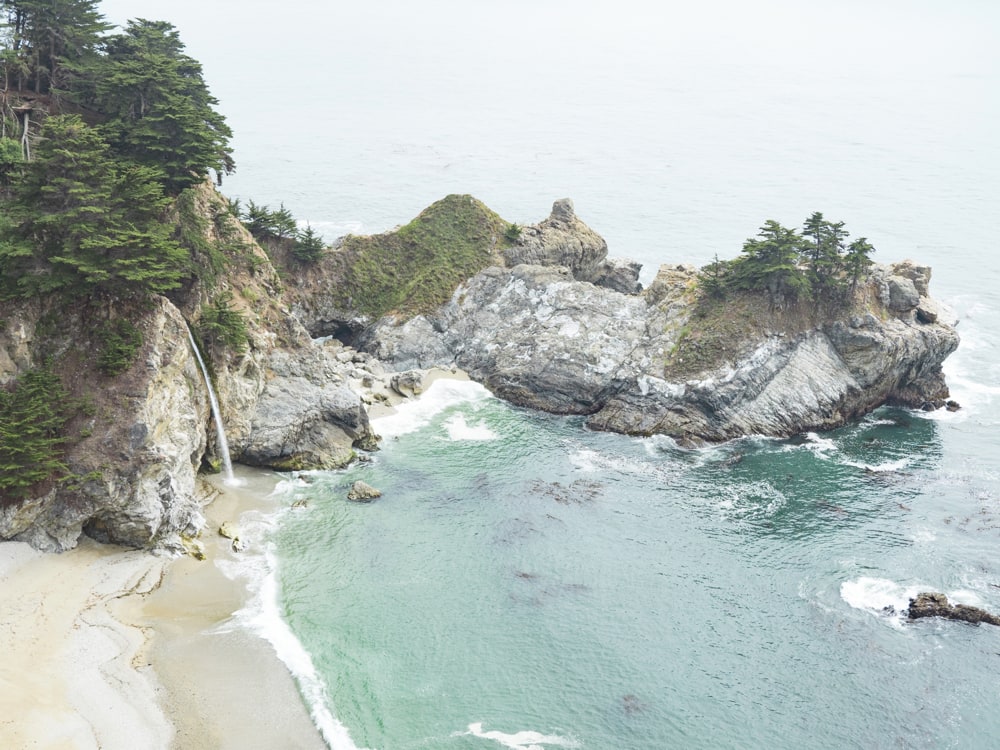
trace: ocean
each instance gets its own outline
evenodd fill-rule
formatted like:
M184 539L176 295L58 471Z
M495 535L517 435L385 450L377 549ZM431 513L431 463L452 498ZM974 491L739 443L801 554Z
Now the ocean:
M991 748L1000 743L1000 629L945 622L906 623L899 613L918 589L945 591L952 599L1000 611L1000 208L1000 46L1000 6L988 0L848 0L836 3L717 0L701 3L576 0L313 2L105 0L101 8L115 23L137 15L176 24L234 128L238 172L222 185L227 195L287 208L327 236L389 230L448 193L472 193L511 222L530 223L546 217L555 198L572 197L578 215L608 240L611 254L641 260L647 282L661 263L695 263L734 256L767 218L795 227L816 210L874 244L880 263L910 258L934 267L931 292L955 312L963 342L945 367L959 413L919 413L885 408L844 429L779 441L755 436L714 447L688 451L663 438L640 439L586 431L581 420L515 409L473 384L441 380L420 400L377 422L383 449L349 470L284 476L276 492L281 512L257 521L266 531L256 608L243 616L277 644L330 748L620 749L701 748ZM385 493L372 504L351 504L344 495L361 478Z

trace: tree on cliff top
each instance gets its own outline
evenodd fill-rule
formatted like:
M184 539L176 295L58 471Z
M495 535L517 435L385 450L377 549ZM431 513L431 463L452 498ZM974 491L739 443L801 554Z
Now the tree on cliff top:
M67 87L76 67L82 61L95 55L102 35L112 28L97 10L98 0L0 0L0 8L6 17L5 42L7 53L3 59L5 88L14 85L17 89L33 88L36 93L54 93Z
M774 220L767 220L755 238L747 239L743 247L743 255L732 263L732 284L735 288L748 290L765 289L773 296L787 294L795 298L809 293L809 280L798 266L799 255L802 239L795 230L784 227Z
M188 256L171 238L172 228L161 220L169 202L157 180L157 172L143 166L114 160L106 143L77 116L56 116L45 122L33 161L27 165L23 176L13 187L5 221L0 228L0 290L6 296L25 296L57 290L75 296L89 296L97 293L126 297L167 291L178 286Z
M173 195L202 180L210 169L220 177L235 170L229 140L233 136L223 117L213 108L218 102L210 93L203 78L201 65L183 52L184 47L175 28L170 23L140 19L129 22L125 32L108 38L104 44L105 54L92 70L93 104L110 118L100 128L117 154L141 164L161 170L166 190Z

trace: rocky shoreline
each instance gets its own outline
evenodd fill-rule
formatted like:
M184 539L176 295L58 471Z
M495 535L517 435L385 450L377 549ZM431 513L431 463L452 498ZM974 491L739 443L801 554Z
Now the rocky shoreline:
M208 242L238 237L245 256L214 288L198 283L173 299L159 297L138 315L143 345L131 368L113 378L96 371L90 351L98 346L85 313L66 314L54 330L57 302L1 303L0 385L56 354L72 396L89 404L70 424L64 460L75 481L57 483L30 497L0 504L0 539L16 539L48 551L72 548L83 535L112 544L183 551L204 525L195 490L196 475L218 455L206 387L187 336L209 305L223 301L248 321L246 349L239 351L205 347L233 461L284 470L340 468L378 445L367 412L394 397L417 395L427 368L459 369L514 404L561 414L586 415L589 428L640 435L665 434L687 444L728 440L747 434L784 435L839 426L886 403L918 408L940 407L949 396L940 365L959 343L948 313L929 296L930 269L910 261L874 267L852 304L833 309L766 302L746 294L713 313L699 306L697 268L665 264L646 290L639 284L639 263L609 258L606 242L578 218L569 200L556 201L549 218L530 226L507 225L471 197L451 195L396 233L336 246L315 264L304 266L276 247L262 249L235 219L226 218L222 197L206 184L198 196ZM479 269L456 286L414 291L420 302L403 302L376 316L370 303L352 306L361 268L374 267L367 254L405 249L410 266L395 269L398 277L421 273L431 286L436 264L447 266L457 225L476 235L462 249L462 269ZM431 269L413 266L411 255L433 258Z

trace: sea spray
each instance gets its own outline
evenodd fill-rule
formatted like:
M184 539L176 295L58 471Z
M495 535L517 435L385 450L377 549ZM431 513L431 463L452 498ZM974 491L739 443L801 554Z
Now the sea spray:
M211 411L216 429L217 445L223 465L224 476L227 484L234 484L235 480L229 450L228 443L221 418L220 407L205 364L192 333L189 327L188 335L191 346L200 367L209 396Z

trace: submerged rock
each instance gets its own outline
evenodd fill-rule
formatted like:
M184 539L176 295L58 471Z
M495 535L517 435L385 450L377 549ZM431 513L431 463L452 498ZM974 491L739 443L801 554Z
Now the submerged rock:
M1000 626L1000 617L977 607L961 604L951 605L945 594L933 592L923 592L910 600L907 615L910 620L931 617L937 617L968 622L974 624L985 623Z

